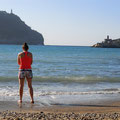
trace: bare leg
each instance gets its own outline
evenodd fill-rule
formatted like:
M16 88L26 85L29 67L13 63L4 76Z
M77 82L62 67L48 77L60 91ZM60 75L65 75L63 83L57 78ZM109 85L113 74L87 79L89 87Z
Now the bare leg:
M34 103L33 94L32 81L32 79L31 78L27 78L27 80L29 91L31 99L31 103Z
M19 79L19 94L20 98L19 102L22 103L23 92L24 84L24 79Z

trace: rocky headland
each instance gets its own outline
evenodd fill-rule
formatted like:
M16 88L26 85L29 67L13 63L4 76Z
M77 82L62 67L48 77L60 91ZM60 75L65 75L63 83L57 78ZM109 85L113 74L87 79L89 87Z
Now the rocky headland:
M116 39L110 39L108 35L107 37L103 42L99 43L96 44L91 47L105 48L120 48L120 38Z
M28 25L24 24L26 23L19 18L21 17L19 17L11 12L12 13L8 13L5 11L0 11L0 44L13 44L20 45L24 43L25 42L29 43L27 44L36 45L44 45L44 39L41 33L37 32L38 31L32 30Z

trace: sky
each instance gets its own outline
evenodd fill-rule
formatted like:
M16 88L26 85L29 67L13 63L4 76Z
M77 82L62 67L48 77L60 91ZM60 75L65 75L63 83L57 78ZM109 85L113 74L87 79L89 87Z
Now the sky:
M90 46L98 42L99 42L103 41L106 37L108 35L113 39L120 38L120 0L0 0L0 10L3 11L7 11L9 14L12 8L14 14L18 15L25 23L33 29L39 32L43 35L45 45L65 45L86 46Z

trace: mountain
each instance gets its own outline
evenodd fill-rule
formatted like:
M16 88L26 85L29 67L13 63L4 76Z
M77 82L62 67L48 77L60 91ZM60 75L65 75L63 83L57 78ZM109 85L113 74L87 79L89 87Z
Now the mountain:
M19 17L11 12L12 13L8 13L5 11L0 11L0 44L15 44L20 45L24 43L25 42L26 42L30 45L44 45L44 39L41 33L37 32L38 31L32 30L27 24L26 26L25 22L20 19L20 17Z

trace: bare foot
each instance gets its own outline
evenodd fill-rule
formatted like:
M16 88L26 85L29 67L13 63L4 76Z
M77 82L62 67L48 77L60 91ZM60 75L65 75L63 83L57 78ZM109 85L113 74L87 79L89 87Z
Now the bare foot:
M22 100L18 100L18 103L22 103Z
M32 100L31 99L31 103L34 104L34 101Z

